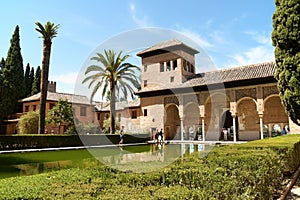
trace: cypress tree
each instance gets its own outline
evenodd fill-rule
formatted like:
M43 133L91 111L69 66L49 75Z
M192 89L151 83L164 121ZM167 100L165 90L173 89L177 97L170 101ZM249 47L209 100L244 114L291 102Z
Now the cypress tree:
M273 15L273 29L272 36L273 46L275 46L275 52L276 70L275 77L278 81L278 88L280 97L285 108L287 113L293 122L300 125L300 0L275 0L276 7L276 11Z
M30 66L29 62L26 66L24 78L25 86L25 95L26 97L30 95L29 94L31 93L31 88L32 86L30 84L30 72L31 69Z
M10 45L4 67L2 70L3 80L3 95L2 97L3 113L5 117L8 114L18 112L18 100L24 97L25 84L24 83L24 76L23 61L21 53L20 43L19 30L19 26L16 26L15 30L10 41Z
M29 94L28 92L27 96L30 96L32 92L32 87L34 80L34 69L32 66L29 76Z
M2 122L3 118L3 112L2 97L2 92L3 78L2 69L3 69L5 65L5 61L3 57L0 63L0 125L1 125L3 121ZM4 131L2 130L0 126L0 133Z
M32 86L31 95L33 95L39 93L40 91L41 71L40 66L38 66L36 70L36 71L34 79Z

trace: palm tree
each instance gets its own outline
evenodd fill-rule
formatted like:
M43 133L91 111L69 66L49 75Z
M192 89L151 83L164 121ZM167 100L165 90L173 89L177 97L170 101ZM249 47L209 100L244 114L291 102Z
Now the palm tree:
M57 34L57 30L58 30L60 26L59 24L55 25L54 23L48 22L47 22L44 27L39 21L35 23L37 27L35 30L39 32L41 34L41 38L43 38L43 52L42 63L41 84L41 89L40 104L39 125L39 129L38 134L43 134L45 130L45 115L46 103L48 84L48 76L49 72L50 56L51 50L52 40Z
M82 83L90 81L88 88L95 84L91 96L91 101L98 90L102 87L102 98L109 94L110 94L110 131L113 135L115 132L115 109L116 97L120 95L120 91L126 99L129 92L133 98L134 88L138 88L140 84L138 79L135 74L140 70L137 66L124 62L130 55L122 55L122 51L117 54L114 50L104 50L104 54L96 53L97 56L91 58L91 60L101 63L102 66L94 65L89 66L85 71L85 75L91 72L94 72L94 74L89 76L84 79Z

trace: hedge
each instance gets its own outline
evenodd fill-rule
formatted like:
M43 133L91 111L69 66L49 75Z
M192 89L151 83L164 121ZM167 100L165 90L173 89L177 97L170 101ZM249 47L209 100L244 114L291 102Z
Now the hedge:
M89 146L101 145L118 144L120 140L120 136L116 134L114 135L107 134L107 135L102 134L88 135L52 135L47 135L6 135L0 136L0 150L26 149L27 148L43 148L66 147ZM126 134L124 139L124 143L143 143L149 140L149 134L136 134L132 135Z
M17 177L0 180L0 199L223 199L271 199L279 194L284 186L285 180L284 173L286 169L295 170L292 166L296 166L297 162L292 160L296 158L298 152L300 136L284 136L258 141L250 142L245 144L219 147L214 149L204 158L197 152L187 157L179 159L172 164L158 171L144 174L138 174L121 172L111 168L104 166L83 169L69 169L50 173L24 177ZM134 163L131 167L135 167L138 163ZM290 162L294 162L291 166Z

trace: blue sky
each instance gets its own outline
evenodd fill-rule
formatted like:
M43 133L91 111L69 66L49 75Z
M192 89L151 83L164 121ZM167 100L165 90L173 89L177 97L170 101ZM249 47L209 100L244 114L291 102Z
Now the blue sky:
M217 68L231 67L270 61L274 60L273 49L270 37L272 30L272 15L275 10L274 0L190 0L184 1L180 0L164 1L155 0L147 1L112 0L108 1L87 0L81 1L77 0L53 0L49 1L33 0L22 1L18 0L2 0L1 5L0 19L2 19L0 26L0 57L6 58L12 34L17 24L20 28L21 49L25 66L28 62L33 67L41 65L42 49L42 41L35 29L35 22L39 21L43 24L48 21L61 25L57 37L53 39L49 79L57 82L57 91L62 92L73 93L77 75L83 64L96 47L112 37L128 31L140 28L155 27L177 31L197 42L210 57Z

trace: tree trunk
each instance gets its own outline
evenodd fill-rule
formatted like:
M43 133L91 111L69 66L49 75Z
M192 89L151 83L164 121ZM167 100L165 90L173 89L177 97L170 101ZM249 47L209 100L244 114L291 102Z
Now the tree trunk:
M52 44L51 40L46 40L45 38L43 46L42 70L41 74L40 97L40 101L39 125L39 129L38 133L40 134L44 134L45 130L45 126L46 110L46 102L48 86L48 82L49 66L50 62L51 44Z
M115 111L116 113L115 108L115 86L112 80L110 83L110 132L111 134L115 134Z

